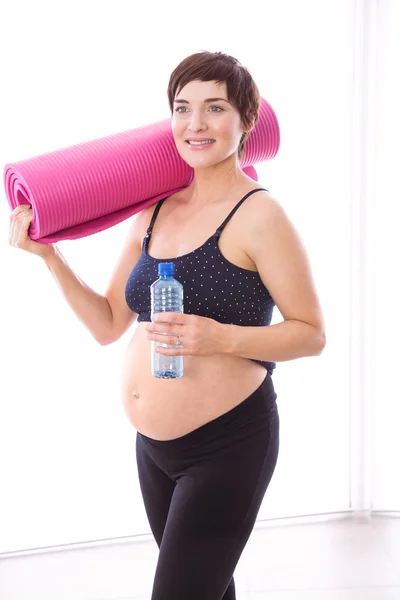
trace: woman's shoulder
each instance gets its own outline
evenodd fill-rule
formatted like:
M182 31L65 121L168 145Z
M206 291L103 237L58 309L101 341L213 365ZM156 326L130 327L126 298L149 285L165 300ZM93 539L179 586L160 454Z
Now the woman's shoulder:
M249 186L248 191L243 193L242 198L250 191L258 189L259 191L253 193L240 205L240 209L237 212L237 218L233 220L240 231L241 239L247 243L258 232L262 234L273 224L279 222L281 217L285 212L281 204L263 184Z
M261 216L265 216L270 212L274 210L274 207L279 206L278 202L272 194L264 185L259 183L260 184L249 186L247 190L241 190L241 198L246 198L242 204L244 209L243 214L247 213L251 220L256 219ZM249 193L250 195L246 197Z

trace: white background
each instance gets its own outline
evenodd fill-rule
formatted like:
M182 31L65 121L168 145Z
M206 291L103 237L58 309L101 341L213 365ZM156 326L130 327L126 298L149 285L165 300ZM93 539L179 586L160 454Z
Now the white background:
M278 464L258 519L317 514L358 509L400 510L400 496L396 462L400 449L397 433L399 392L396 388L398 364L398 223L395 217L399 194L395 175L399 132L399 4L394 1L378 2L341 0L265 1L237 9L228 1L213 3L147 3L105 0L79 3L13 2L0 9L1 110L0 166L64 147L170 118L166 93L170 73L183 58L200 50L220 50L238 58L250 70L263 95L275 110L281 127L281 147L276 159L256 166L260 182L284 206L307 248L327 324L327 345L322 356L278 364L274 376L281 421L281 444ZM69 308L42 261L8 245L9 206L3 189L0 210L1 311L0 444L0 553L26 549L150 533L139 488L135 458L135 432L123 413L119 387L122 358L133 328L113 346L99 347ZM59 246L74 271L95 290L103 294L130 225L128 220L110 230L76 241L59 242ZM283 320L276 308L273 323Z

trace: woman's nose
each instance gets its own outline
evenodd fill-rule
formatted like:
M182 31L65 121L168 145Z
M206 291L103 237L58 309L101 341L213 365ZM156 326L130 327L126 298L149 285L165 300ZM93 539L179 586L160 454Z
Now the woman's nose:
M189 129L193 131L198 131L205 128L206 126L204 120L200 115L193 113L189 123Z

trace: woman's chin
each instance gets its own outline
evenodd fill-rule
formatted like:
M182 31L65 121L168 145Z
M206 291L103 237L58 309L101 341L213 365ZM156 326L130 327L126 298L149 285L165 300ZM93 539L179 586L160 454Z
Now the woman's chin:
M192 168L202 168L211 167L221 163L229 157L218 153L213 153L212 156L206 152L204 154L195 151L193 152L189 150L189 152L179 153L183 160Z

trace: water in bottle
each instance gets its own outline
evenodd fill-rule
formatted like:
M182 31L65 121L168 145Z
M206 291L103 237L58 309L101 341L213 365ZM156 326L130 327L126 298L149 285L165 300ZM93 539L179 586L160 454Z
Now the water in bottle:
M174 278L175 268L174 263L158 263L158 272L159 278L150 286L151 296L151 316L156 313L163 312L172 312L183 313L183 285ZM152 373L154 377L163 378L177 378L183 376L183 356L169 356L161 354L155 351L156 346L161 346L165 348L177 348L177 345L171 345L152 341L151 348L151 359Z

